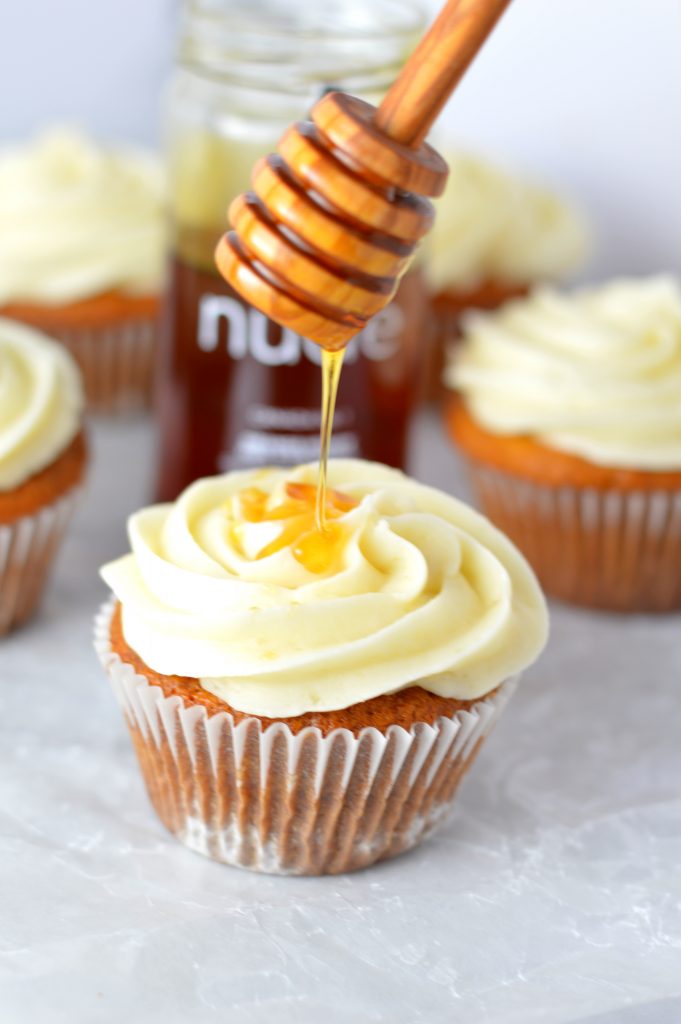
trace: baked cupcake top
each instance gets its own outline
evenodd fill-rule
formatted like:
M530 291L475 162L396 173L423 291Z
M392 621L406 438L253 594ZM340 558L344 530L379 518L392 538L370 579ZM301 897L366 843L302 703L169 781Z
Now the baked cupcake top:
M381 465L357 460L330 461L329 542L320 548L313 518L316 463L289 470L279 468L238 472L194 482L174 503L148 508L131 517L128 530L133 553L103 567L102 575L121 602L125 642L157 673L198 678L203 686L241 712L284 718L312 711L336 710L415 684L443 696L474 700L525 667L538 655L546 639L547 617L543 598L530 568L512 544L480 515L457 500Z
M150 155L130 150L110 150L102 148L78 133L57 130L28 145L0 150L0 303L29 302L44 304L70 304L113 289L141 294L154 293L160 286L163 272L165 187L160 161Z
M466 291L490 281L511 285L528 284L538 281L560 278L580 265L585 259L588 248L588 235L583 217L571 205L548 191L513 176L489 163L465 154L445 154L450 170L446 191L436 202L437 215L434 226L426 242L426 270L434 293L449 290Z
M488 431L504 435L528 435L548 445L604 466L657 471L681 468L681 292L676 281L665 276L646 279L622 280L565 294L546 288L536 290L530 297L510 302L494 314L470 313L464 319L464 340L453 353L445 374L446 382L461 393L473 417Z
M5 318L0 318L0 491L12 490L55 460L66 448L79 431L83 408L83 393L78 369L66 349L40 332Z

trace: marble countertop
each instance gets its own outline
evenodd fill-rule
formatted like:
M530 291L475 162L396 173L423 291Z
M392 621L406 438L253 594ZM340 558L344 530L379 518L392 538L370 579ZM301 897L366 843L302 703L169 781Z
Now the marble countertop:
M42 612L31 626L0 642L0 1019L3 1024L75 1024L227 1021L231 1024L421 1024L679 1024L681 1011L681 617L615 617L554 606L550 648L524 681L464 786L449 824L415 852L354 875L316 879L271 878L220 866L191 853L166 834L148 804L122 719L91 648L91 617L106 593L96 574L99 563L125 550L124 516L148 500L154 440L148 422L100 423L93 431L94 464L87 492L62 553ZM422 419L414 442L414 475L458 493L464 492L460 470L434 419Z

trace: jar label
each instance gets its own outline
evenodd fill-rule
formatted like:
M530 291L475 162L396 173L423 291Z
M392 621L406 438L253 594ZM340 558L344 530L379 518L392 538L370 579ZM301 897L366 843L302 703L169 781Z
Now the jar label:
M162 334L157 399L161 430L161 462L158 492L163 501L173 497L192 480L200 476L242 467L305 462L318 458L321 386L321 350L313 342L277 325L242 300L220 277L175 258L172 265ZM333 457L362 457L400 466L404 464L407 424L418 393L418 370L424 361L423 344L427 308L425 290L418 272L406 277L395 300L372 320L348 346L340 385L331 451Z

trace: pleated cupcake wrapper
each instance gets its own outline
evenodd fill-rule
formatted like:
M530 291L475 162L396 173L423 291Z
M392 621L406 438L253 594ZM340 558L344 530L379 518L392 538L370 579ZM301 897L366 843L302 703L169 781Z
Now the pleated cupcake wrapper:
M555 597L581 605L619 611L669 611L681 608L681 490L625 491L539 485L469 460L472 482L483 511L526 555L546 591Z
M80 494L80 488L76 487L48 505L44 506L33 513L8 523L0 523L0 635L20 625L28 619L36 609L44 591L55 556Z
M73 328L46 328L47 333L61 341L74 357L82 372L88 410L99 413L124 413L146 409L150 407L156 347L156 322L154 318L121 321L107 326L85 326Z
M222 712L209 716L204 706L187 706L179 696L167 697L110 650L109 633L113 602L102 607L95 624L95 645L126 718L152 803L166 827L190 848L221 862L269 873L311 875L352 871L411 848L426 836L445 816L461 779L515 689L516 679L505 681L495 693L450 718L440 718L435 725L417 724L408 731L394 724L385 734L371 727L356 735L342 728L323 736L318 728L309 727L295 734L281 721L264 728L257 717L235 723L230 713Z

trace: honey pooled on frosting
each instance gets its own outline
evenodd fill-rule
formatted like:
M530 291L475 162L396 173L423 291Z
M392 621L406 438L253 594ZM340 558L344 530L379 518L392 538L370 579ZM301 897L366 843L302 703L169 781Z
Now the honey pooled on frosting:
M326 572L338 561L343 549L347 533L339 519L359 504L353 498L335 489L325 489L324 526L321 530L317 522L318 488L312 484L291 481L285 484L287 500L268 508L269 495L255 485L241 490L234 497L236 520L232 525L232 539L243 552L239 535L241 527L239 520L246 523L282 523L280 533L256 551L255 560L261 560L289 547L294 558L312 573Z

